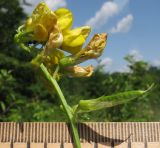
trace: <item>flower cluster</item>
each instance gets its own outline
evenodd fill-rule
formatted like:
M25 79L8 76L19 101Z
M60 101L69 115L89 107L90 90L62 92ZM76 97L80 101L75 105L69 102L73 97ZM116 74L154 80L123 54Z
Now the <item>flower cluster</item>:
M50 10L44 2L40 2L35 9L32 14L22 26L17 30L17 34L15 35L15 39L18 44L24 49L30 52L31 51L40 44L42 49L40 52L31 62L35 67L39 67L40 64L43 63L45 64L51 74L52 74L54 70L56 65L60 65L62 70L61 69L60 74L64 74L68 75L72 77L90 77L93 71L93 66L83 67L76 65L87 60L99 57L101 55L106 44L107 34L105 33L100 34L96 34L91 40L86 47L82 48L91 30L90 26L85 26L73 29L72 30L72 25L73 17L71 11L65 8L61 8L54 11ZM67 57L64 53L67 52L71 54Z

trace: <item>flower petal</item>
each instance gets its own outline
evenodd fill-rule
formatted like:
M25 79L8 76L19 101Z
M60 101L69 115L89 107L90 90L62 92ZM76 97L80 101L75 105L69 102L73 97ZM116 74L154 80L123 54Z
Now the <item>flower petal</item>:
M63 36L61 32L58 27L56 28L54 28L50 34L49 39L47 42L46 46L47 50L51 49L55 49L60 47L62 44L63 40Z
M60 29L63 31L71 28L72 24L73 18L71 11L65 8L59 8L61 9L57 9L54 13L56 14L57 18L57 23Z
M82 47L85 42L85 41L89 34L91 29L90 28L89 26L85 26L83 27L77 28L70 31L64 32L63 31L64 40L62 45L62 49L73 54L77 53Z
M47 39L48 35L48 33L46 29L43 25L39 24L38 23L35 27L34 34L34 39L37 41L45 41Z
M43 2L42 2L40 3L39 3L33 12L30 18L26 21L25 26L26 31L29 32L35 31L36 26L40 24L39 29L38 27L38 31L42 31L42 28L45 28L47 31L49 36L50 31L57 25L57 20L56 16L53 11L50 10L47 5ZM37 30L36 33L38 34ZM44 32L44 29L43 30ZM39 39L38 40L39 42Z

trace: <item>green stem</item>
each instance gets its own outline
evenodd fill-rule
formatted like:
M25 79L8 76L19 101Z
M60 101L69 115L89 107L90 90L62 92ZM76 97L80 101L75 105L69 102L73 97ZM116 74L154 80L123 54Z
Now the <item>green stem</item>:
M74 143L76 148L81 148L80 141L77 129L77 127L73 114L71 107L68 105L64 96L55 78L51 76L47 69L44 65L43 62L40 66L40 67L48 81L50 81L54 88L61 102L65 112L66 112L66 113L71 125L73 137ZM57 68L56 72L57 74L57 70L60 68Z

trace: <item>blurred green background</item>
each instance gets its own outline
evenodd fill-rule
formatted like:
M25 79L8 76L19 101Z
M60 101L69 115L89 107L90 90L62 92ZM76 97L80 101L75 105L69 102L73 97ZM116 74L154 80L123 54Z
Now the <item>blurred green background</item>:
M58 100L55 94L51 94L43 85L40 79L36 75L36 73L31 66L29 62L36 53L36 51L31 54L29 54L24 51L14 43L14 35L18 26L27 18L26 14L24 13L18 0L12 0L7 2L6 0L0 0L0 71L0 121L66 121L66 118L60 108ZM135 61L133 57L129 55L124 55L125 60L128 62L128 66L130 69L130 73L120 72L108 73L103 70L103 65L98 65L93 75L89 78L85 78L81 79L77 78L62 78L59 83L69 104L74 105L81 99L90 99L98 97L102 95L107 95L128 90L145 89L149 87L153 82L155 85L151 92L146 96L132 101L128 103L107 109L101 110L91 113L86 113L80 116L80 121L160 121L160 68L151 65L144 61Z

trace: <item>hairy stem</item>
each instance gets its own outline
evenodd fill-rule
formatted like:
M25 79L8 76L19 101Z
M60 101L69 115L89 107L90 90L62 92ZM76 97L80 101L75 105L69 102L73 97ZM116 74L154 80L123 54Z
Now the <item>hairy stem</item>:
M60 88L55 78L55 74L54 77L51 76L47 69L44 65L43 62L40 66L41 69L44 74L44 75L49 82L51 83L55 90L62 104L63 108L66 113L68 118L71 125L73 137L74 143L76 148L81 148L80 141L77 129L77 127L73 114L71 107L68 105L64 96L61 89ZM60 68L58 66L56 72L57 74L57 70Z

